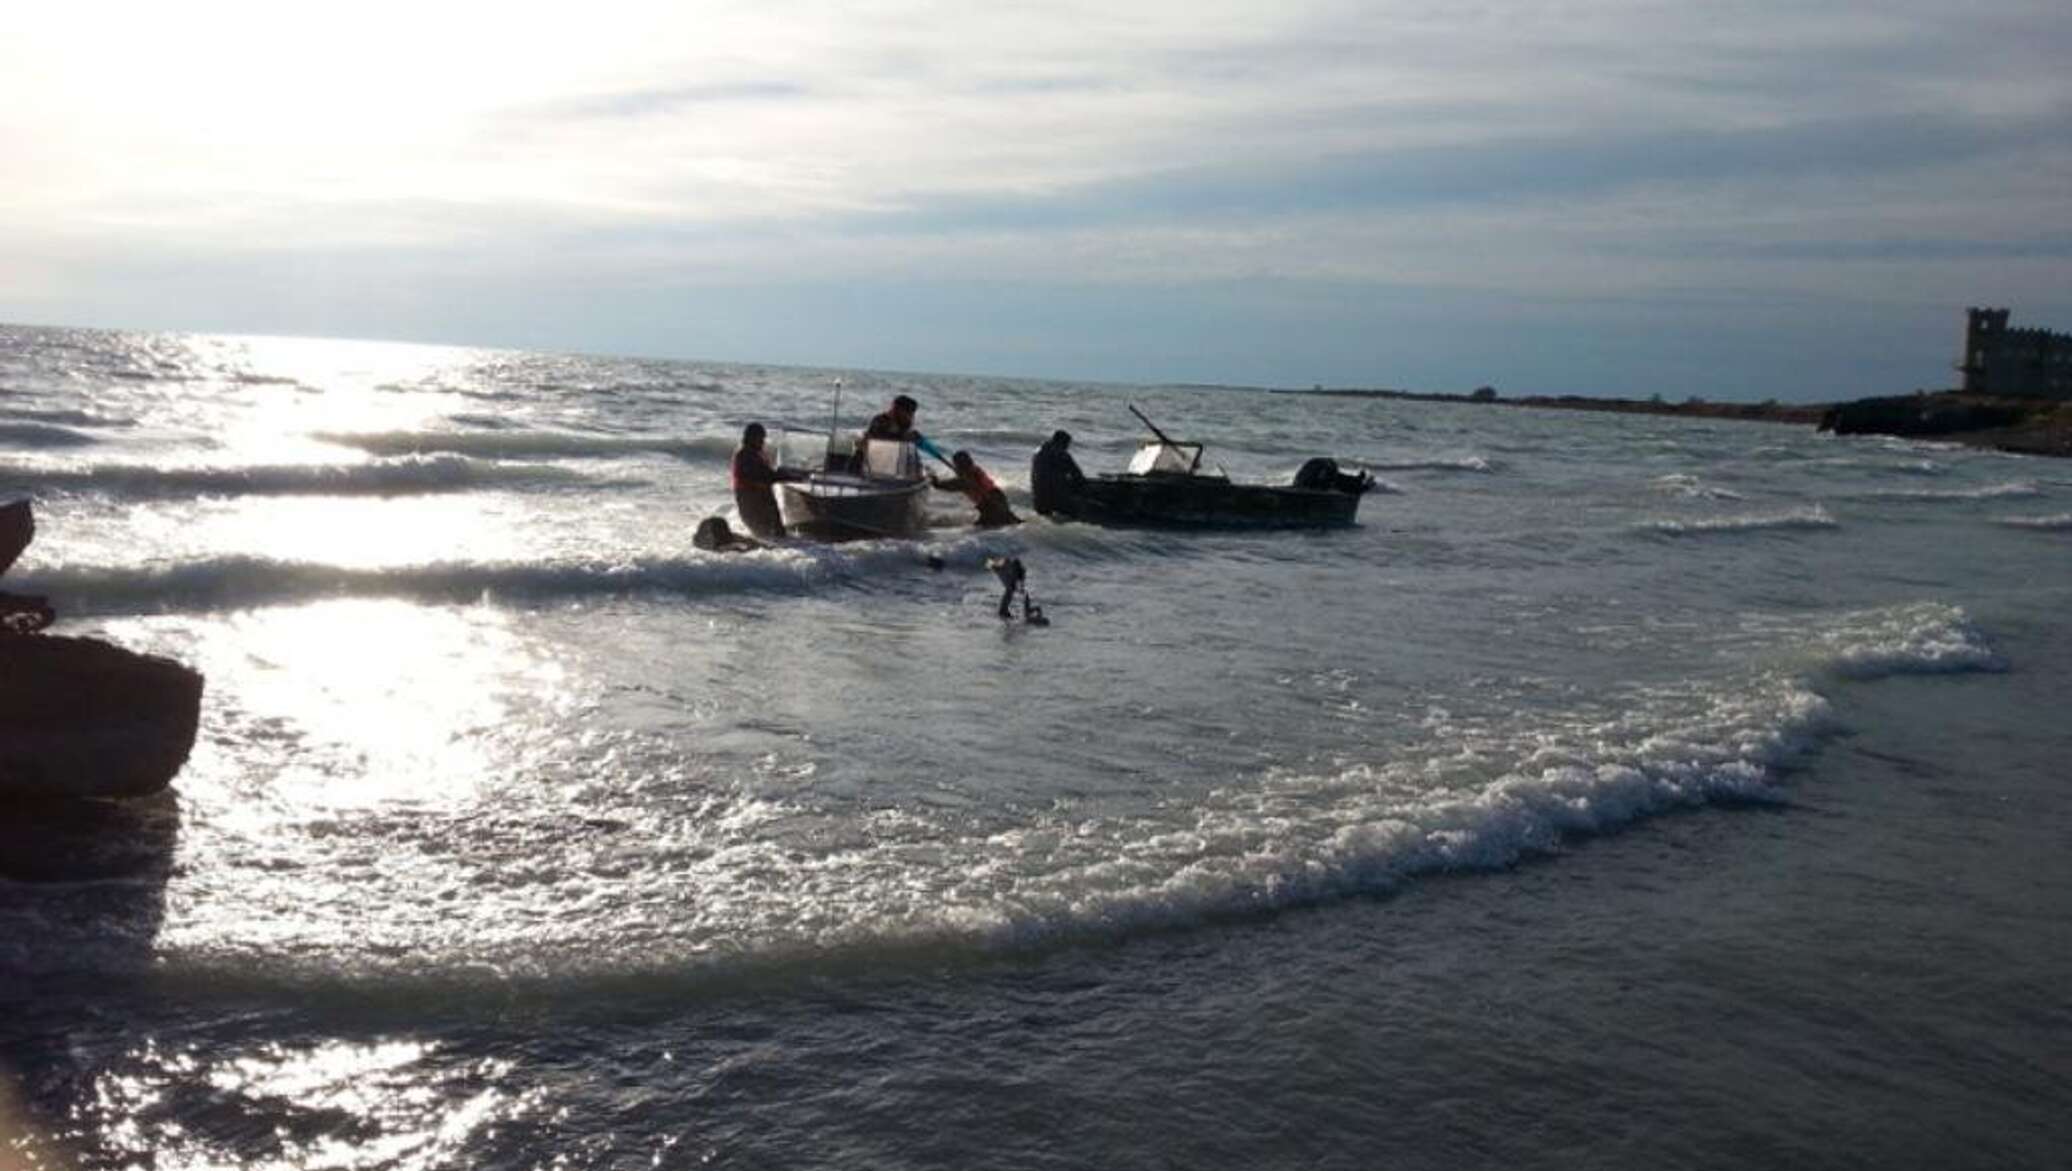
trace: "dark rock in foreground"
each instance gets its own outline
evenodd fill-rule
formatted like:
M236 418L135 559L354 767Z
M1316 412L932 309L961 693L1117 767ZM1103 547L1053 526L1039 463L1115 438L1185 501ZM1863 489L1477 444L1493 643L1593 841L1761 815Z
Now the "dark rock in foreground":
M0 879L28 882L95 882L116 879L163 879L170 871L181 821L177 795L168 789L148 797L122 800L28 797L7 798L0 816ZM140 905L137 910L153 917L163 908ZM149 901L145 891L137 895Z
M0 636L0 802L23 798L95 798L143 796L164 789L186 761L197 733L203 680L198 673L168 659L135 653L98 640L44 635Z

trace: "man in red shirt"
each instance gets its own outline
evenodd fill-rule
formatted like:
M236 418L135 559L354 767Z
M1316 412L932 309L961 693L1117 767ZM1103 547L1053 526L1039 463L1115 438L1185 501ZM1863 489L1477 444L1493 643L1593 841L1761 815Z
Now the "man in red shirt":
M966 451L957 451L951 461L958 475L950 479L930 478L935 487L944 490L963 491L978 509L978 525L982 527L998 527L1022 523L1020 519L1010 508L1003 491Z

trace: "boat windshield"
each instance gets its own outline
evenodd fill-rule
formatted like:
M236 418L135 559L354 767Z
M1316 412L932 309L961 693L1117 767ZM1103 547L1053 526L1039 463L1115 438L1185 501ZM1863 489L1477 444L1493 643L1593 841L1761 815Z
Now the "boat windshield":
M1198 464L1202 448L1201 444L1167 443L1151 440L1142 444L1128 466L1127 473L1140 475L1154 473L1190 474Z
M864 444L864 475L878 479L917 480L922 476L919 455L914 444L910 442L879 438L867 440Z
M770 447L773 466L815 472L829 470L849 470L857 437L855 432L806 431L787 427L778 432Z

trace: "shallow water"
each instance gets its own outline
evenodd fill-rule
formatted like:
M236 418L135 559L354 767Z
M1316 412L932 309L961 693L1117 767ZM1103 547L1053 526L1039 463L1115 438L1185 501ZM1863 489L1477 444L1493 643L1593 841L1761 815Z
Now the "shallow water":
M1450 405L674 363L334 342L0 329L0 486L36 497L42 535L9 579L58 601L68 629L182 657L209 676L203 736L135 876L91 883L0 883L0 1049L33 1145L96 1166L976 1165L2016 1165L2045 1164L2066 1142L2067 814L2060 792L2072 477L2046 461L1760 425ZM1126 459L1133 401L1241 478L1283 478L1314 453L1367 464L1386 482L1350 531L1280 534L1137 533L1041 522L979 535L945 493L931 540L711 556L689 549L690 527L726 504L724 457L749 419L825 428L837 377L852 424L902 390L922 400L922 429L992 468L1026 512L1026 456L1060 425L1091 472ZM1001 625L985 556L1021 555L1052 628Z

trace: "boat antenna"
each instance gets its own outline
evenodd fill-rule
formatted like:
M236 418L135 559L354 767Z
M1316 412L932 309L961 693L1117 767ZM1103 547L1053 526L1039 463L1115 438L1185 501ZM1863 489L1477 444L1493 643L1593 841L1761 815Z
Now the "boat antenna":
M1126 404L1128 408L1154 435L1163 445L1174 448L1177 452L1182 446L1168 436L1140 410L1133 404ZM1190 463L1190 473L1198 469L1202 451L1198 445Z
M831 416L829 436L830 450L836 439L839 422L839 413L844 381L841 377L834 380L835 392L833 410Z

